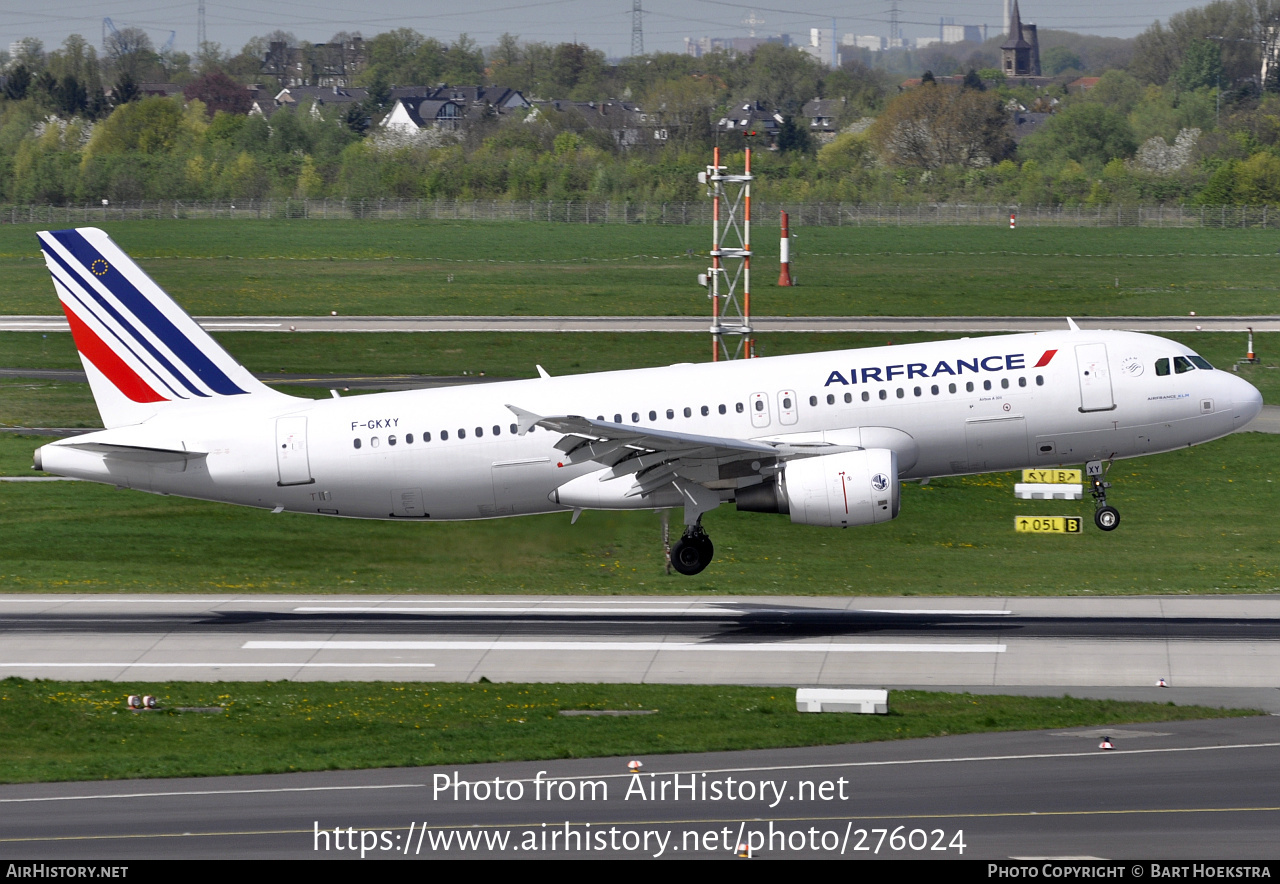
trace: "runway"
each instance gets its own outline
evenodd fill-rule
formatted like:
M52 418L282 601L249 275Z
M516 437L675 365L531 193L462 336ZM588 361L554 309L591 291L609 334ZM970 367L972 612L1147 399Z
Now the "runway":
M195 318L208 332L535 332L554 333L577 332L640 332L707 333L710 322L702 316L293 316L204 316ZM757 333L780 332L823 333L855 332L922 333L977 333L1031 332L1066 329L1065 317L1007 316L901 317L853 316L761 316L752 317L752 326ZM1280 331L1280 315L1259 316L1145 316L1075 317L1081 329L1127 330L1150 333L1187 332L1244 332L1249 326L1258 333ZM15 315L0 317L0 331L67 332L66 318L58 315Z
M744 841L762 858L1033 860L1038 871L1048 858L1119 860L1263 860L1274 857L1280 810L1274 787L1280 776L1280 717L1265 716L1098 729L992 734L803 749L640 757L642 771L633 777L619 758L220 778L0 786L0 850L8 861L27 859L235 858L397 859L466 858L730 858ZM1114 751L1098 750L1103 735L1113 739Z
M125 682L179 680L362 680L655 683L929 687L1089 694L1255 707L1280 712L1280 600L1272 597L919 599L883 598L409 596L299 597L272 596L0 595L0 677L103 679ZM1171 688L1154 687L1161 677Z

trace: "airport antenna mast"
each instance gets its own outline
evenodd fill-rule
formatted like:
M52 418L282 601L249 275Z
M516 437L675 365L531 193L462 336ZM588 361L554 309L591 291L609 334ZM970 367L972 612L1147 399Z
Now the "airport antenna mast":
M642 0L633 0L632 7L631 55L631 57L644 56L644 48L642 18L643 14L642 5Z
M205 4L204 0L199 0L198 7L197 38L197 53L203 53L207 39L205 19Z
M712 306L712 326L713 361L752 357L754 346L750 321L750 214L751 148L745 149L744 174L729 174L721 161L721 148L715 147L713 163L698 175L699 182L708 186L708 194L713 200L711 266L706 273L699 275L699 282L707 287ZM737 343L731 349L724 335L738 336Z

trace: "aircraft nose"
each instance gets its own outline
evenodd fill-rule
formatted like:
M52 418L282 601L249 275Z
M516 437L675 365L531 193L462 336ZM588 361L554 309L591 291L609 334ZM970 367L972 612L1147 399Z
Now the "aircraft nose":
M1234 413L1233 418L1235 430L1241 429L1251 422L1262 410L1263 402L1262 395L1257 388L1240 378L1231 378L1236 382L1237 387L1233 394Z

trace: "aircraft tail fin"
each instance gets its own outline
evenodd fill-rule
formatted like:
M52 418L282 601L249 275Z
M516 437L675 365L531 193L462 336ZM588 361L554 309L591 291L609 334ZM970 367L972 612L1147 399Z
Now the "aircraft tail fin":
M142 423L173 403L255 395L283 396L260 383L222 348L102 230L92 228L39 232L41 247L106 428Z

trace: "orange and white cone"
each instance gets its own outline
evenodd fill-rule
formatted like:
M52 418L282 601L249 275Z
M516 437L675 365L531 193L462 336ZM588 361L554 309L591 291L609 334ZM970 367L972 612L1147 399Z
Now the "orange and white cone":
M630 772L634 773L638 772L642 769L643 765L639 760L632 760L628 762L627 768Z
M1157 680L1156 687L1161 688L1168 688L1169 686L1166 679L1162 677Z
M1104 736L1101 743L1099 748L1103 750L1113 750L1114 746L1110 740L1109 736Z

